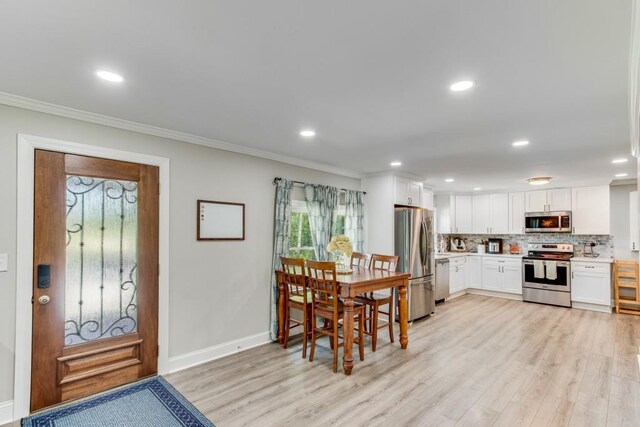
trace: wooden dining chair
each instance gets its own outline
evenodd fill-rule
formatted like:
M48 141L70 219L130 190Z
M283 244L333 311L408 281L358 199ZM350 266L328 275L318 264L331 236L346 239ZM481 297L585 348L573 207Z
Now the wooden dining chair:
M376 292L372 292L365 295L359 295L356 299L356 301L365 305L368 309L368 314L366 322L365 334L372 336L372 351L375 352L377 345L377 330L388 326L390 342L394 343L394 334L393 330L394 322L394 292L393 288L388 291ZM398 256L393 256L373 254L371 259L369 268L373 270L389 271L396 272L398 263ZM387 322L379 325L379 314L383 314L387 316ZM380 307L388 305L387 311L380 310Z
M355 267L368 268L369 266L369 255L365 254L366 253L353 252L351 256L351 267Z
M302 326L303 332L302 357L306 359L307 342L311 335L311 292L307 289L307 284L304 259L280 257L282 267L284 287L286 294L286 299L283 348L287 348L291 328ZM292 309L300 311L302 320L298 320L290 315Z
M319 335L329 336L333 355L333 373L337 372L338 356L338 348L344 345L344 333L339 343L339 331L341 327L340 320L344 321L344 304L340 301L338 285L336 278L336 267L334 262L307 261L308 277L308 285L312 293L311 320L312 327L311 346L309 361L313 362L315 351L316 341ZM354 322L358 322L358 336L354 338L354 343L358 342L360 360L364 360L364 306L356 304L354 308ZM316 321L318 317L326 321L319 327Z

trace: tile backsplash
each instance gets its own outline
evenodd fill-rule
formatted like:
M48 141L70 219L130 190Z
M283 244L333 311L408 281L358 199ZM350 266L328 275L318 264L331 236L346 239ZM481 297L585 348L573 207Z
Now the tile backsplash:
M558 233L533 233L522 235L492 235L458 234L439 234L438 239L444 238L446 243L446 249L450 251L450 238L461 238L465 243L467 250L475 252L478 245L481 241L491 238L498 238L503 239L503 252L508 253L510 244L515 244L519 245L521 253L526 253L528 243L567 243L574 244L575 256L582 256L584 249L584 244L591 242L597 244L593 249L593 253L598 253L600 257L612 258L614 251L614 240L613 236L601 235L577 235Z

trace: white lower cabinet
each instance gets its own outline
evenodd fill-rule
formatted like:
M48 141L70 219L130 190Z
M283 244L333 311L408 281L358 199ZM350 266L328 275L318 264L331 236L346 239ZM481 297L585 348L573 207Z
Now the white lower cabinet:
M500 265L497 259L493 258L483 257L482 260L482 289L497 291L501 291L501 270Z
M466 264L466 288L482 288L482 258L479 256L468 256Z
M449 271L450 275L449 280L450 294L453 294L462 291L466 288L467 275L466 266L466 257L458 257L450 259L449 267Z
M502 285L503 287L503 292L506 292L518 294L522 294L522 263L519 259L516 263L509 262L503 265L503 271L502 269L503 279Z
M484 256L482 258L482 289L518 294L522 294L522 262L520 258L511 258Z
M609 263L587 262L575 262L571 261L571 298L572 302L592 304L611 307L611 266Z

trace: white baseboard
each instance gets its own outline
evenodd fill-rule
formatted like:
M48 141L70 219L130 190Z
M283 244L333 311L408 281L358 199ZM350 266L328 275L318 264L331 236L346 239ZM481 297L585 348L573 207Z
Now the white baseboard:
M444 300L447 301L448 301L456 298L467 294L467 290L463 290L461 291L451 294Z
M7 401L5 402L0 402L0 425L2 425L14 421L14 415L13 413L14 405L13 401Z
M271 342L269 331L256 334L200 350L171 358L169 360L169 373L175 372L233 354Z
M611 314L612 312L612 307L606 305L602 305L582 302L572 301L572 308L580 309L585 310L601 312Z
M470 288L466 290L467 293L472 294L486 296L496 297L514 300L522 301L522 294L515 294L497 291L493 291L481 289Z

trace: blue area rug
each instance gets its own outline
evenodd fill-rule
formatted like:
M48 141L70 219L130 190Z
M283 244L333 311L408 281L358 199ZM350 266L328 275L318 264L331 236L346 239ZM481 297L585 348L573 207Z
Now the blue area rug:
M141 381L114 391L108 392L99 396L40 413L23 419L21 425L25 427L45 426L54 427L168 427L180 426L199 427L213 427L214 425L208 420L183 396L162 377L156 377L151 379Z

